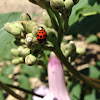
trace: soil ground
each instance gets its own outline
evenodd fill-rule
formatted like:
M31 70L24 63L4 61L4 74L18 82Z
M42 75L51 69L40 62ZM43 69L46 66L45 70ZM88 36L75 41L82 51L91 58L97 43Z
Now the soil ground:
M30 14L31 15L35 14L33 15L39 15L38 20L38 22L41 22L43 17L42 15L44 14L42 14L44 10L45 12L45 10L34 4L33 4L27 0L0 0L0 13L14 12L24 12Z

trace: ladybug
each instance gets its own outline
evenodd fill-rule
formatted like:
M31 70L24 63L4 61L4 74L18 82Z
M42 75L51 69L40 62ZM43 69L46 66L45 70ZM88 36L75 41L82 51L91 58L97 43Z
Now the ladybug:
M37 34L37 40L39 43L43 43L46 39L47 38L47 34L44 28L40 26L38 31Z

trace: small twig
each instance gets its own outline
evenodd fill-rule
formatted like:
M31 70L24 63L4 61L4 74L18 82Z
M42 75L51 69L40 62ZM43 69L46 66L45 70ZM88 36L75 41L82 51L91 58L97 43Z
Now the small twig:
M14 97L18 99L19 100L25 100L27 99L23 98L19 95L14 92L6 85L0 81L0 87L2 87L2 89L3 89Z
M32 91L27 90L19 87L18 86L14 86L9 84L5 84L8 86L12 88L14 88L24 92L28 94L34 95L39 97L43 98L43 96L37 94Z
M0 31L1 31L6 27L4 27L0 29Z

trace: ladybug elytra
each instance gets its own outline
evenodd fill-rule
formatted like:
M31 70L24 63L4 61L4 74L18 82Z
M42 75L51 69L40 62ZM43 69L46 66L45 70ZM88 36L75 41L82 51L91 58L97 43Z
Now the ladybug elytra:
M43 27L39 27L39 29L37 33L37 39L39 43L41 43L45 41L47 37L47 34Z

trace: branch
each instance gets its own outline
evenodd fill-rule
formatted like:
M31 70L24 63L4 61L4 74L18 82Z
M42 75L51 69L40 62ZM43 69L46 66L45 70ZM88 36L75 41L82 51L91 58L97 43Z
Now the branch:
M18 99L19 100L25 100L27 99L23 98L14 92L6 85L0 81L0 87L4 88L3 89L14 97Z
M43 98L43 96L37 94L32 91L27 90L19 87L8 84L5 84L8 86L12 88L14 88L22 91L28 94L34 95L39 97Z

